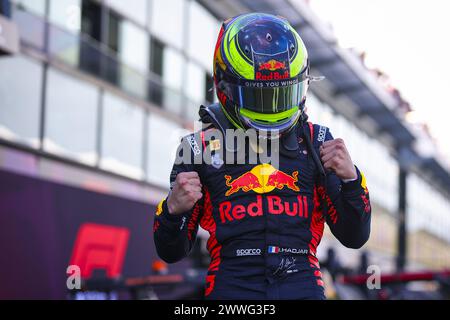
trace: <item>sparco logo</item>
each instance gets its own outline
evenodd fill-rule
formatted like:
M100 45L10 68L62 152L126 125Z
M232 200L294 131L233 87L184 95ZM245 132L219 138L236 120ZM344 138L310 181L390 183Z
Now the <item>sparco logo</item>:
M256 256L261 255L261 249L237 249L236 252L236 256Z
M327 128L323 126L320 126L317 140L319 142L325 142L326 134L326 132Z
M201 153L201 149L199 147L197 142L193 136L189 136L188 138L187 136L187 141L188 141L194 154L195 155L199 155Z

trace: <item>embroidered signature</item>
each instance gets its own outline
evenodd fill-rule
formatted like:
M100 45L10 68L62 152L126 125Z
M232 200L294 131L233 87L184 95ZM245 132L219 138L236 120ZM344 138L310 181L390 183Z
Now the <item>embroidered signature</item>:
M282 258L282 259L279 266L278 267L273 273L275 275L277 275L284 272L287 273L293 273L299 271L296 269L291 269L295 266L296 258L292 257L288 257L286 258Z

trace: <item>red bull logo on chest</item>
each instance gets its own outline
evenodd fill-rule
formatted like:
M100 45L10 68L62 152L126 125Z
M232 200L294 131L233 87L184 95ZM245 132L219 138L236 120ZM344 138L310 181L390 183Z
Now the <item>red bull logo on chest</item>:
M232 221L239 220L249 217L255 217L262 216L265 214L294 217L303 218L308 218L308 202L306 196L298 195L293 199L286 201L279 196L275 195L269 195L265 197L261 195L256 195L256 201L249 202L247 205L238 204L234 204L230 201L225 201L219 204L219 209L220 219L221 223L227 223Z
M299 187L296 184L298 180L298 171L295 171L290 175L280 170L275 169L271 164L262 164L256 166L250 171L245 173L234 179L228 175L224 175L226 186L230 188L226 191L225 196L229 196L239 191L247 192L252 191L261 194L267 193L272 191L276 188L280 190L286 187L291 190L296 192L300 191Z

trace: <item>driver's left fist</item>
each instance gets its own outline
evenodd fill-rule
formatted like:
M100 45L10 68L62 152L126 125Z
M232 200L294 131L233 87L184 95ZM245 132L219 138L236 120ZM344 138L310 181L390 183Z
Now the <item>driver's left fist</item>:
M330 140L324 142L320 148L320 155L323 165L326 170L333 171L340 179L345 180L353 180L357 178L357 172L352 160L343 140L339 138L338 139Z

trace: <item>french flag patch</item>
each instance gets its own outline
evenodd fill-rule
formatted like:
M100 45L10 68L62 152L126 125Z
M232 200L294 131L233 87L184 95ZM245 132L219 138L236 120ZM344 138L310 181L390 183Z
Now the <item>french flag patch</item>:
M268 249L268 253L278 253L280 250L280 248L276 246L269 246Z

